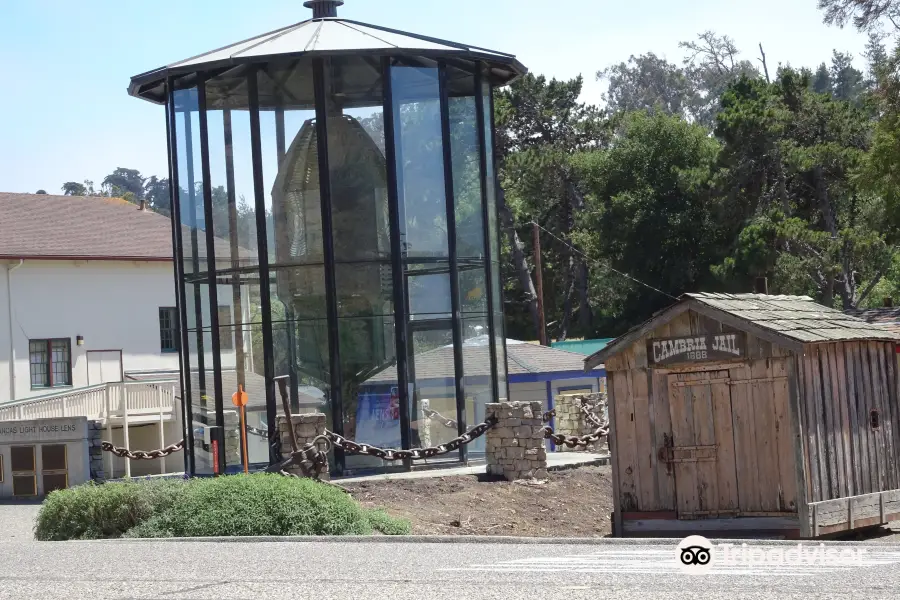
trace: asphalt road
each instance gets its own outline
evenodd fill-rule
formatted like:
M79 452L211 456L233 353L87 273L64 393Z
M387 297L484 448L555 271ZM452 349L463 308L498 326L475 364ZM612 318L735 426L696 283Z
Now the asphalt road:
M140 598L291 599L322 598L391 600L543 598L629 600L700 598L706 600L732 599L813 598L894 599L900 597L900 545L889 543L841 544L834 549L865 549L855 565L819 564L781 566L740 562L725 565L720 549L714 549L711 574L686 575L676 561L676 542L642 544L608 542L600 545L342 542L277 542L249 543L167 542L83 542L47 543L0 541L0 598L60 598L71 599Z

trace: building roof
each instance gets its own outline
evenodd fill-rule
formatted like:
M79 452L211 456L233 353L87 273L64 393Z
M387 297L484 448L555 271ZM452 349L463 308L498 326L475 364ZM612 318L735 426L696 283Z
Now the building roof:
M599 338L601 339L579 340L571 340L552 342L550 347L558 349L585 355L590 355L601 350L613 340L613 338Z
M886 307L884 308L860 309L852 309L844 311L847 314L861 319L871 324L883 327L890 331L900 334L900 307Z
M510 378L523 375L582 372L584 355L510 339L507 342L507 371ZM454 375L453 348L448 345L416 355L414 363L409 368L414 368L417 380L452 379ZM488 342L485 336L464 341L463 350L463 369L466 377L488 377L490 368L490 358ZM396 367L390 366L367 380L365 384L393 383L397 382Z
M8 193L0 192L0 259L69 259L102 260L168 261L173 260L171 223L169 217L149 210L141 210L139 206L121 198ZM216 257L230 257L231 246L226 239L215 238ZM246 262L254 262L254 253L239 247L239 252ZM206 247L201 235L200 259L206 258ZM185 239L189 239L189 228L184 228Z
M183 60L133 77L129 89L131 95L159 103L165 102L165 77L182 75L208 69L228 67L257 62L263 62L276 57L355 55L372 55L383 56L404 55L444 57L486 61L492 68L492 76L497 84L504 85L528 71L513 55L342 18L308 19L307 20Z
M900 341L900 334L888 330L837 310L820 305L807 296L747 294L690 293L682 296L677 303L656 314L648 321L616 339L602 350L585 359L585 369L589 368L624 350L647 333L673 319L687 310L692 310L792 350L799 351L806 344L856 340L873 340Z

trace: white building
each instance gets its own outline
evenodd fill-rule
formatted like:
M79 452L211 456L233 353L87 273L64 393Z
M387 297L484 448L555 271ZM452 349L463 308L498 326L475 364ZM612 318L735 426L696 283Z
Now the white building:
M168 444L181 439L180 401L176 403L179 339L172 257L172 228L169 218L118 198L86 197L0 193L0 409L8 414L1 419L16 418L13 405L25 416L63 416L59 410L38 411L41 397L60 398L70 391L66 412L71 415L87 413L88 418L102 416L105 406L90 407L88 388L110 382L128 381L135 378L165 380L165 385L153 387L145 383L133 383L133 396L146 396L144 415L133 409L134 399L128 399L131 417L130 442L134 448L159 448L160 421L168 421L162 437ZM220 286L220 322L232 315L230 286ZM123 415L113 410L113 443L124 442ZM233 341L221 349L223 368L234 368ZM154 393L157 388L165 391L158 402L165 405L165 415L160 417ZM157 466L135 463L139 470L159 472ZM173 468L182 460L179 454L171 460Z

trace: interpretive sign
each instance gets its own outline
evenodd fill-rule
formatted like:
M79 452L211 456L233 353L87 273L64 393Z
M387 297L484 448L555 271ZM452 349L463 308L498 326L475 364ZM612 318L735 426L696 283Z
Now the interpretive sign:
M65 441L72 441L86 439L88 435L87 418L79 417L0 422L0 444L37 443Z
M724 334L708 334L693 336L671 338L651 339L647 342L648 363L661 365L684 362L698 362L741 358L746 356L745 336L741 333L728 333Z

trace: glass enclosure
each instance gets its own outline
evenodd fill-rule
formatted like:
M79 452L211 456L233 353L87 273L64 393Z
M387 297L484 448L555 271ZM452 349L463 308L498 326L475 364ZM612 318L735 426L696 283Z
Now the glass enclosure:
M352 440L386 448L408 448L445 443L484 419L484 404L508 397L494 159L493 86L507 82L517 71L499 75L494 61L453 48L451 58L436 52L286 52L251 60L211 60L195 70L183 66L132 92L167 105L183 393L188 470L193 474L222 474L242 469L241 422L230 398L241 389L247 392L247 460L259 468L281 459L276 420L285 402L293 413L325 412L329 429ZM337 452L330 455L332 473L411 467ZM485 452L482 439L438 460L462 461Z

